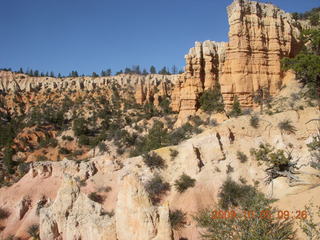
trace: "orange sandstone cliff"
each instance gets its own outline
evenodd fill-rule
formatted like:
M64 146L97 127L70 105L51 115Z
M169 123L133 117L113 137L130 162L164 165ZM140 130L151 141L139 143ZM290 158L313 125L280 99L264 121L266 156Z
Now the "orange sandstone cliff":
M227 108L231 106L236 95L243 107L253 107L253 96L258 89L267 88L271 95L277 94L281 86L284 74L281 70L280 58L294 56L299 49L299 43L298 39L300 31L299 24L287 13L272 4L261 3L247 0L236 0L227 8L230 27L228 43L218 43L207 41L202 43L196 42L195 47L185 56L186 62L185 72L180 78L172 94L172 108L179 112L179 119L183 119L187 116L195 113L198 108L198 100L204 90L215 87L216 82L220 84L224 102Z

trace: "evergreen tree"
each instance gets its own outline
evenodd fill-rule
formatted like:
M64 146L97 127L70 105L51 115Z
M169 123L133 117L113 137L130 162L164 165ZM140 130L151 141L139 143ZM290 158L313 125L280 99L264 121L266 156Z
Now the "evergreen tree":
M37 77L39 76L39 71L37 70L34 71L34 76Z
M131 74L131 69L127 67L126 67L124 71L125 74Z
M69 77L79 77L79 75L77 71L72 71L69 75Z
M297 78L302 83L307 86L308 90L307 96L313 99L317 99L319 110L320 108L320 47L320 29L309 29L302 32L301 38L304 42L305 45L303 50L299 54L293 58L286 58L282 59L282 68L285 70L293 69L296 72Z
M108 69L104 72L106 72L106 76L111 76L112 72L111 69Z
M140 67L139 65L134 65L132 68L132 72L136 74L141 74Z
M50 73L50 77L55 77L54 72L52 70Z
M143 69L142 75L147 75L148 73L146 69Z
M178 70L176 66L174 65L173 64L171 73L173 74L177 74L178 72Z
M99 77L99 75L95 72L93 72L92 75L93 78Z
M163 67L159 72L159 74L166 75L170 75L170 72L168 71L166 67Z
M22 68L20 66L19 72L17 72L23 74L24 73Z
M150 68L150 74L156 74L156 70L155 66L152 65Z
M34 70L30 69L29 74L31 76L33 76L33 71Z
M123 73L123 71L121 70L117 72L116 71L116 75L124 74Z
M233 103L232 110L230 113L230 116L235 117L240 116L242 112L241 109L240 102L238 101L238 97L236 96L235 95Z
M202 110L209 113L216 112L222 112L224 111L224 107L223 98L220 89L220 85L216 85L212 91L212 89L206 90L203 93L199 99L200 106Z
M58 78L61 78L62 77L60 72L59 74L58 72Z

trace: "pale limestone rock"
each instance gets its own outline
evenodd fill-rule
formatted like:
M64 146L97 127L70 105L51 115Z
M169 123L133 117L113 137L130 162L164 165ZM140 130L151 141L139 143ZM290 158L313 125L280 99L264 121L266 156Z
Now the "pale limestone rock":
M31 206L31 201L32 203L31 199L27 196L23 197L23 198L18 205L19 216L19 220L21 220L29 210Z
M169 210L168 206L157 207L153 206L143 186L140 182L137 176L132 174L124 177L122 185L118 194L117 204L115 213L117 236L118 240L142 240L140 239L149 240L172 240L172 232L169 217Z
M115 230L114 219L103 213L101 205L91 200L81 192L79 187L74 179L66 175L63 183L57 195L57 197L51 206L40 209L40 238L48 240L61 240L59 239L68 240L81 239L92 240L117 240Z

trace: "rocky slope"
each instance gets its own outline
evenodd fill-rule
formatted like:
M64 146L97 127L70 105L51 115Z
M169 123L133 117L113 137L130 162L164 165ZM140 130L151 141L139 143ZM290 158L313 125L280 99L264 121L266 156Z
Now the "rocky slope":
M277 206L290 210L299 210L311 200L315 205L320 204L318 196L320 180L318 171L309 167L310 153L306 144L311 141L319 126L316 121L308 122L320 116L315 107L303 110L288 110L277 114L260 116L261 121L258 128L253 128L250 124L250 115L230 119L214 127L204 127L204 132L178 145L155 150L165 161L165 168L152 170L145 165L142 157L129 158L120 160L112 158L107 154L101 154L86 161L65 160L58 162L43 162L33 163L29 173L13 186L0 188L0 207L10 212L9 218L0 221L4 228L1 233L3 237L13 234L18 237L26 237L26 229L33 223L40 223L40 239L108 239L112 240L147 239L177 239L186 238L190 240L199 239L199 230L191 217L197 210L215 206L219 189L224 180L229 177L237 181L242 178L249 184L257 184L258 188L268 196L278 199ZM277 148L291 150L300 167L298 176L301 182L293 185L285 176L275 179L272 184L265 184L266 166L261 166L250 154L250 148L258 148L260 143L268 143ZM154 206L143 186L156 174L160 174L171 186L171 190L164 195L159 204ZM173 231L167 214L175 209L179 209L188 214L185 227ZM183 172L196 180L196 185L183 193L179 193L174 187L174 183ZM293 134L284 133L278 127L278 123L289 118L297 131ZM239 150L248 156L248 161L242 163L236 158ZM90 195L93 191L103 197L103 201L91 200ZM174 148L179 154L173 159L170 154ZM298 205L293 200L297 198L301 199ZM235 138L230 141L230 130ZM42 199L46 199L45 204L40 204Z
M254 186L268 197L278 199L274 204L282 210L300 211L311 201L315 206L320 204L319 193L320 179L319 170L312 166L314 158L308 145L319 135L319 111L306 96L305 89L296 81L293 73L280 71L280 59L286 56L294 56L299 49L298 37L300 28L290 15L272 5L245 0L236 0L227 8L230 26L229 43L219 43L211 41L197 42L187 55L185 73L178 75L122 75L107 77L89 77L65 78L33 77L7 71L0 71L0 151L0 239L14 237L28 240L28 231L33 224L39 225L39 235L42 240L100 240L199 240L201 231L193 217L199 210L217 207L220 188L226 179L230 178L239 183ZM221 85L221 91L227 111L237 95L243 109L254 107L253 96L259 88L270 92L274 98L264 111L243 112L240 117L229 117L226 113L208 114L199 110L199 98L204 91L214 88ZM259 148L263 142L291 156L297 168L293 178L286 172L267 182L269 164L256 161L252 150ZM156 201L148 189L148 185L156 176L168 184ZM195 180L195 185L180 193L175 182L185 173ZM173 224L172 215L177 209L186 215L182 226L177 227ZM148 152L160 157L161 167L147 165ZM178 115L168 110L168 103ZM246 160L240 160L239 153L244 155ZM306 239L300 230L299 239ZM192 119L187 117L196 114ZM155 189L162 187L156 184Z

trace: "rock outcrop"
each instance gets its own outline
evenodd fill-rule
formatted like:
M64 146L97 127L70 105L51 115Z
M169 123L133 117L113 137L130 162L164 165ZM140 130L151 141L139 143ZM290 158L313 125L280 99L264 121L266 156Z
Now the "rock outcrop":
M7 71L0 71L0 91L9 92L18 92L20 91L46 93L49 91L62 91L60 92L69 91L78 91L76 92L104 89L108 90L117 85L118 90L122 89L126 89L126 95L128 91L134 91L134 98L138 104L143 104L151 102L158 106L160 100L169 96L173 85L178 75L169 75L151 74L147 75L125 74L121 74L116 76L100 77L68 77L64 78L44 77L31 77L24 74Z
M222 72L220 81L221 89L226 105L231 105L233 101L234 96L238 96L239 101L243 107L253 107L252 95L259 89L264 88L268 89L271 95L277 94L282 84L283 74L280 61L282 57L291 57L295 55L299 49L298 37L300 32L297 23L291 16L291 14L285 12L273 5L246 0L235 0L228 8L228 15L230 27L229 36L229 41L226 47L225 61L222 68Z
M230 27L228 43L218 43L207 41L202 43L196 42L195 47L190 50L189 54L185 56L186 62L185 72L179 79L172 94L172 107L175 111L179 111L179 119L183 120L189 115L194 114L199 107L198 104L199 97L204 90L212 88L219 82L224 101L227 108L231 106L236 95L242 107L253 107L253 96L260 89L267 89L271 95L276 94L280 88L285 74L281 71L280 60L284 57L291 57L295 55L299 49L300 45L298 39L300 31L299 24L288 14L271 4L262 3L246 0L235 0L228 8L228 16Z
M117 204L115 213L117 234L118 240L172 240L172 232L169 217L169 210L168 206L154 207L143 186L135 175L129 175L124 177L122 185L118 194Z
M209 41L202 42L204 43L196 42L195 47L190 49L189 53L185 56L186 62L185 72L179 79L172 94L172 107L174 111L179 111L183 117L189 115L194 114L198 107L198 100L201 93L206 89L212 88L218 83L220 74L221 64L223 62L224 56L225 43L220 43Z
M71 177L65 176L63 184L58 193L57 197L50 207L40 209L40 238L48 240L72 240L76 239L97 240L117 240L115 230L114 220L107 215L103 213L101 205L91 200L84 194L80 192L80 189L75 180Z

